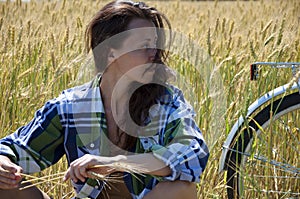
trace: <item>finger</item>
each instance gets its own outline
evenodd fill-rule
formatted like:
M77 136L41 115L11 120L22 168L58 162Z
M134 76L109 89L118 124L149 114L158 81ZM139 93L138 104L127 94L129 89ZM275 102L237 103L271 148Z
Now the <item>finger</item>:
M14 188L18 187L19 181L17 180L15 180L7 178L0 176L0 184L1 184L0 188Z
M22 178L21 174L22 170L22 168L16 165L12 164L10 165L2 165L2 167L0 167L0 175L5 177L8 178L20 181Z
M86 169L86 163L84 162L88 161L83 159L85 158L80 158L71 163L70 167L73 172L74 176L81 181L84 182L87 176Z
M80 175L84 177L85 179L87 176L87 169L83 166L81 166L80 165L79 170Z
M88 171L90 167L94 166L92 162L88 159L86 160L85 160L78 165L80 174L86 178L88 177L88 175L87 171Z
M18 184L14 185L6 184L7 183L0 182L0 189L13 189L18 187Z
M91 171L102 175L110 175L108 174L113 173L114 169L109 167L104 167L100 168L92 168L87 171Z
M68 169L63 178L63 181L66 182L70 177L69 173L69 169Z
M12 173L20 173L18 174L22 173L23 169L19 166L13 163L9 162L7 163L2 165L2 168L6 170L7 171L11 172Z
M9 172L11 171L4 170L4 169L0 167L0 176L11 179L15 179L16 178L15 173Z
M78 180L78 179L75 174L74 172L74 168L72 167L70 167L68 172L69 176L70 179L76 183Z
M15 180L19 182L22 180L22 176L21 173L15 173Z
M82 175L80 170L83 170L86 168L76 167L72 170L74 171L74 176L75 174L76 178L83 182L85 181L85 177ZM83 172L85 171L81 171Z

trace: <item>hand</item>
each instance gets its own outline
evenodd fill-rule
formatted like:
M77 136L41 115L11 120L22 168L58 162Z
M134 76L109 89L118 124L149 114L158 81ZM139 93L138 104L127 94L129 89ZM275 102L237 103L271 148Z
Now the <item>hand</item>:
M71 178L75 183L79 180L83 182L84 182L86 178L94 178L88 172L88 171L92 171L94 172L105 176L110 174L116 171L116 170L109 166L104 166L106 165L110 165L115 162L119 161L121 156L109 157L98 156L87 154L72 162L65 175L63 180L65 181ZM94 167L98 165L103 165L103 167Z
M11 162L11 161L8 157L1 155L0 156L0 189L10 189L17 188L19 184L19 183L22 179L21 172L22 174L22 168L19 166Z

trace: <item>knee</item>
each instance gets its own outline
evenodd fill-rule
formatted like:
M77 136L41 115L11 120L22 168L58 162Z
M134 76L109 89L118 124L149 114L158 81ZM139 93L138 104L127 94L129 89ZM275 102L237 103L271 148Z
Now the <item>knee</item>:
M196 184L191 182L185 181L175 181L171 183L174 183L176 188L181 189L179 190L183 191L185 190L189 192L191 191L195 191L196 193Z
M197 188L195 183L190 182L186 181L182 181L178 180L179 181L175 181L161 182L156 185L157 189L170 191L175 196L179 196L175 198L197 199Z
M50 197L45 193L36 187L34 186L22 190L22 189L17 188L13 189L0 189L0 191L1 199L10 199L14 198L23 199L50 199ZM20 188L21 188L26 186L30 184L22 184Z

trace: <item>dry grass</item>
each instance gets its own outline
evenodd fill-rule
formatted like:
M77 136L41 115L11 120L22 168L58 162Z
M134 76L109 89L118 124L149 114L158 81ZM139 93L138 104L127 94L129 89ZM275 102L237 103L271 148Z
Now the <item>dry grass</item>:
M218 174L218 163L221 152L221 146L231 126L240 114L245 112L247 105L262 93L284 82L289 82L285 78L291 78L290 74L283 70L264 70L261 76L263 83L250 83L249 78L249 63L256 61L300 61L300 36L299 27L300 23L299 14L300 6L297 0L262 1L186 2L175 1L161 2L152 1L148 3L154 5L168 16L175 30L182 33L195 42L208 54L215 65L223 86L222 94L225 98L224 110L218 119L214 117L212 100L210 94L192 63L188 63L181 59L174 58L171 62L173 68L186 77L193 83L190 90L193 95L189 99L194 106L197 113L197 121L207 139L215 145L210 145L211 155L207 168L202 176L202 182L198 184L199 198L225 198L225 188L223 176ZM52 1L24 3L19 1L8 3L0 3L0 88L1 92L0 101L1 110L0 115L1 137L10 133L31 120L35 110L42 106L45 101L58 95L62 90L72 86L78 84L78 72L81 68L84 51L84 33L85 27L91 17L105 2L99 1L68 1ZM43 177L66 171L67 167L65 160L61 160L58 164L35 176L41 181L40 187L57 198L70 197L71 186L54 185L51 180ZM221 126L215 127L217 121L224 121ZM195 52L191 51L190 56Z

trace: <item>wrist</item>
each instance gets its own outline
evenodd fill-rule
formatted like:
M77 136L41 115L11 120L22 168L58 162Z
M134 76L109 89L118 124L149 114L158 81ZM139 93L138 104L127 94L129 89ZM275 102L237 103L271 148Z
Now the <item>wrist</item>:
M113 158L112 169L113 169L112 173L115 172L125 172L125 169L120 165L126 164L127 157L124 155L118 155Z
M124 155L118 155L114 157L114 163L123 162L127 160L127 157Z

